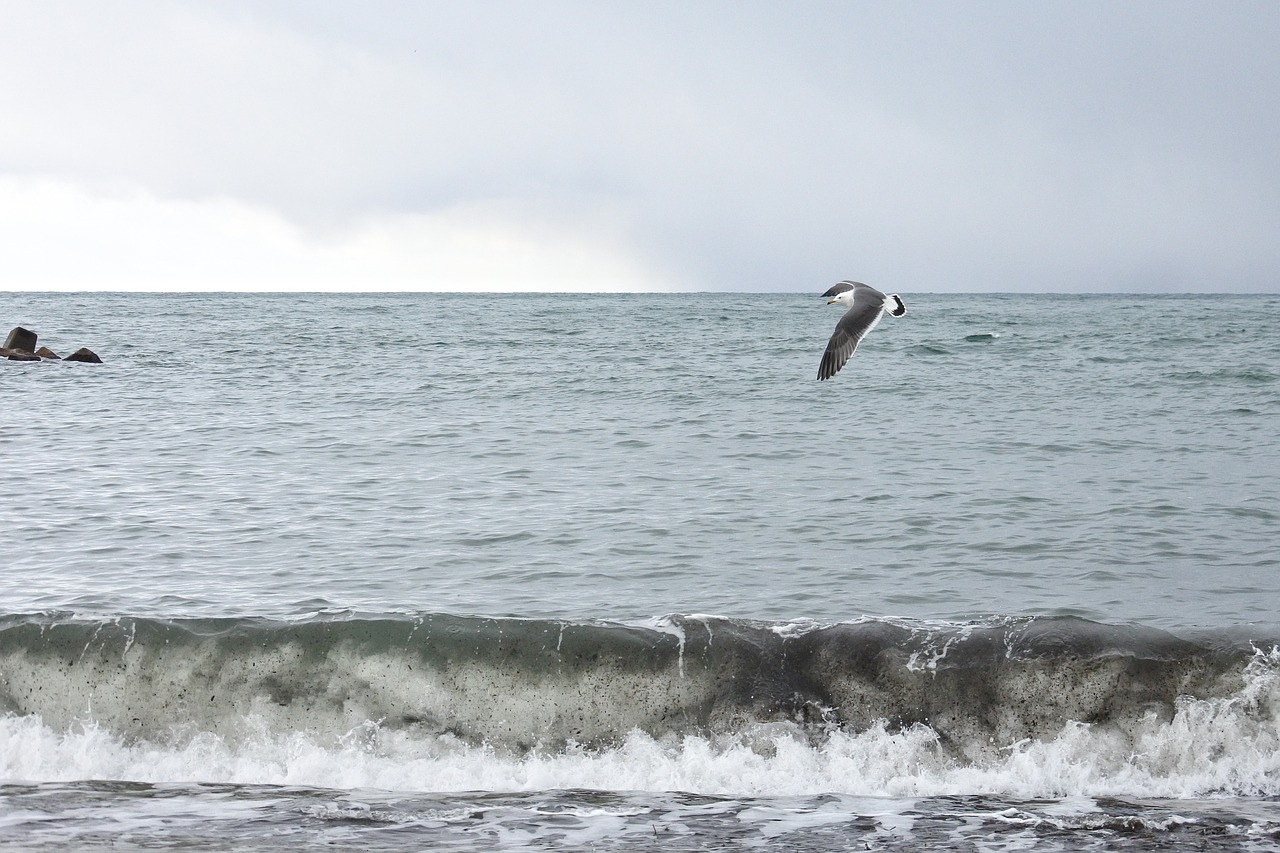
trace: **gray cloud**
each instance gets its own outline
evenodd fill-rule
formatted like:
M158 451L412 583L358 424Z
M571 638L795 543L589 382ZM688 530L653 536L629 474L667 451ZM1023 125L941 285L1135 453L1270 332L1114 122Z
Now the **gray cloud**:
M1274 142L1280 131L1280 7L1270 3L705 3L397 3L169 2L126 6L18 4L0 40L1 175L52 177L105 193L133 187L169 199L231 199L273 210L316 235L338 233L372 217L496 209L510 228L525 225L607 242L663 280L654 286L722 290L812 290L851 275L903 290L1277 290L1280 168Z

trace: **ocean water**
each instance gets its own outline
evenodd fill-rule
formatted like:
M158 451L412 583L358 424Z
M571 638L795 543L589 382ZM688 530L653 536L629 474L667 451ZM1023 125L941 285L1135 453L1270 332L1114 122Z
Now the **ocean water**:
M908 314L884 320L835 379L816 382L817 363L839 312L814 294L464 295L0 294L0 331L24 324L59 354L88 345L105 364L0 362L0 849L344 849L1272 850L1280 837L1280 296L1072 296L903 294Z

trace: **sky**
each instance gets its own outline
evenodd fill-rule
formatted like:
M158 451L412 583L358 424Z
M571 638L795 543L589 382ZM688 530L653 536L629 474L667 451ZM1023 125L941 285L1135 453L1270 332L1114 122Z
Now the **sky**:
M850 277L896 292L1280 292L1280 2L897 0L886 2L360 0L124 0L3 0L0 31L0 290L541 291L820 291Z

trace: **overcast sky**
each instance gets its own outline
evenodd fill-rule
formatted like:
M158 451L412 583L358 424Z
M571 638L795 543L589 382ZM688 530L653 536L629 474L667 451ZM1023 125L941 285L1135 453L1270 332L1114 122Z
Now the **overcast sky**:
M127 0L117 3L2 0L0 19L0 289L297 290L680 290L821 291L837 279L856 278L896 291L1280 291L1280 2L707 2L324 0Z

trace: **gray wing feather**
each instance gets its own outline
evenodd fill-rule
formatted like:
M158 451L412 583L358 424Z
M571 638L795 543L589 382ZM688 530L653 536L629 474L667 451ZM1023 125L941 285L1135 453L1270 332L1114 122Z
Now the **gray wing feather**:
M845 280L834 285L825 292L822 296L824 298L830 298L842 292L852 290L859 286L866 286L859 282Z

